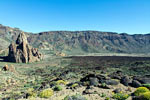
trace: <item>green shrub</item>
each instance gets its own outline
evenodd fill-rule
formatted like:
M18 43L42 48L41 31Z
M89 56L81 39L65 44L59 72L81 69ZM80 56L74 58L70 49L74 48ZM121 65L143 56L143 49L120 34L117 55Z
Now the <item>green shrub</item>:
M76 95L71 96L67 96L63 99L66 100L88 100L86 98L80 95L76 94Z
M110 97L106 97L105 100L110 100Z
M9 100L16 100L14 98L10 98Z
M70 99L69 98L69 96L67 96L63 99L66 100Z
M144 100L150 100L150 92L146 92L142 94L141 95L141 99Z
M150 89L150 84L143 84L143 87L145 87L149 89Z
M20 91L12 91L8 94L10 94L9 97L10 95L10 99L12 99L16 97L18 97L22 95Z
M31 85L32 84L28 83L23 86L27 88L31 87Z
M101 97L106 97L106 94L104 93L98 95Z
M54 91L61 91L62 89L63 88L59 85L57 85L54 87Z
M144 93L147 92L149 92L149 89L145 87L139 87L139 89L138 87L134 93L135 96L139 96Z
M53 95L53 91L50 87L49 89L46 89L40 92L39 97L44 98L48 98L52 96Z
M101 85L102 87L106 87L106 83L102 83Z
M79 86L76 82L74 85L73 83L71 87L74 88L78 87Z
M113 98L117 100L125 100L130 96L127 94L121 93L117 93L113 95Z
M59 80L55 82L57 83L55 84L60 85L61 84L66 85L67 83L67 82L63 80Z
M32 97L36 97L37 95L34 91L34 89L32 88L30 88L27 90L28 98Z

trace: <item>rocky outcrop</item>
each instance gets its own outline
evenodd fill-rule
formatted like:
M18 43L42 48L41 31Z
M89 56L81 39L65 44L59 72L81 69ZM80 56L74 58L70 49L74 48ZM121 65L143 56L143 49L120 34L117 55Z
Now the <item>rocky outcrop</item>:
M29 63L37 61L39 61L43 58L42 54L38 52L38 49L34 48L33 48L30 46L29 46L26 35L22 32L23 33L20 33L16 41L16 43L14 43L10 44L9 49L9 53L7 59L7 60L11 62L24 63Z
M2 70L7 71L9 70L9 66L7 65L5 65L2 69Z
M15 67L13 65L7 66L9 65L5 65L2 69L4 71L9 71L15 73L16 73Z

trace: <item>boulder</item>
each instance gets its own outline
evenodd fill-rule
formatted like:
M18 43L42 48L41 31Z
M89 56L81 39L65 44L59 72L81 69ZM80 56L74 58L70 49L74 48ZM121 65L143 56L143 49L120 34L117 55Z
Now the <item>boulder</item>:
M115 88L117 89L113 90L114 93L118 93L122 92L122 89L120 88Z
M123 71L118 71L114 72L109 75L107 75L113 79L119 79L119 80L124 76L122 72Z
M142 86L142 85L139 81L135 80L133 80L131 86L136 88Z
M29 63L37 61L40 61L43 57L44 56L40 53L39 52L37 48L32 48L28 43L26 35L24 33L20 33L16 41L16 43L14 43L10 44L9 49L9 53L7 59L7 60L11 62L22 63Z
M119 83L119 81L117 80L112 79L108 80L105 80L105 83L108 85L118 85Z
M90 94L94 94L98 92L94 89L94 87L91 89L86 89L83 91L83 95Z
M112 89L114 88L110 85L108 85L104 83L100 84L102 85L98 85L99 88L108 89Z
M5 65L2 69L2 70L7 71L9 70L9 66L7 65Z
M2 69L4 71L9 71L15 73L16 73L15 67L13 65L7 66L9 65L5 65Z
M96 79L96 75L94 74L88 74L88 75L82 78L81 79L80 81L82 82L89 81L90 78L94 78L95 77Z
M94 86L98 86L99 82L99 78L95 75L94 74L90 74L86 76L82 78L81 78L80 82L82 82L84 86L89 85Z
M91 85L97 86L99 83L97 78L89 78L90 84Z
M106 75L101 74L96 76L99 80L100 83L104 83L106 81L104 80L109 80L111 78L106 76Z
M131 80L129 76L124 76L123 78L122 76L121 83L126 86L127 86L132 83L132 78Z

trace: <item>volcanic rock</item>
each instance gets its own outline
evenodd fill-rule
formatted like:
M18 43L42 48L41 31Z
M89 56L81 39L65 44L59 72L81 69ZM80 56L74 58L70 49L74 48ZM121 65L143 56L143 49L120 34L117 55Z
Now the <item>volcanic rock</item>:
M119 93L123 90L121 88L117 88L112 92L117 93Z
M10 70L9 69L8 65L5 65L2 69L2 70L6 71Z
M119 81L112 79L108 80L105 80L105 83L108 85L118 85L119 83Z
M97 86L99 84L99 80L96 78L89 78L90 84L91 85Z
M129 76L125 76L121 79L121 83L126 86L128 86L131 82L132 84L132 78L131 80Z
M11 62L22 63L29 63L37 61L40 61L43 57L43 55L37 51L39 50L35 48L33 48L30 46L29 46L26 35L22 32L23 33L20 33L16 41L16 43L14 43L10 44L9 49L9 53L7 59L7 60Z
M131 86L136 88L142 86L142 85L139 81L135 80L133 80L131 85L133 85Z

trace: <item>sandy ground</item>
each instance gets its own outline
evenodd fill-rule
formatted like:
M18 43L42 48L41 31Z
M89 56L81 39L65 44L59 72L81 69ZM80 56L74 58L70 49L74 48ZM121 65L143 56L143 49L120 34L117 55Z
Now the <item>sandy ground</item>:
M121 84L120 84L116 86L111 86L111 89L104 89L96 87L92 87L94 88L89 90L89 91L94 94L90 94L82 95L82 92L87 88L83 86L81 87L76 88L78 89L73 90L69 89L65 89L65 88L64 86L62 91L55 92L54 95L49 98L50 99L39 98L23 99L18 99L21 100L64 100L65 97L69 95L70 96L77 94L79 94L85 97L89 100L104 100L106 99L104 98L109 97L111 98L113 93L112 91L115 89L119 88L122 89L122 92L129 94L135 91L135 88L130 87L127 87ZM102 93L106 94L106 97L103 97L102 97L97 94L102 94ZM126 100L131 100L131 97L130 97ZM128 88L132 89L131 90L130 92ZM96 93L93 92L98 92ZM114 100L112 99L109 100Z

